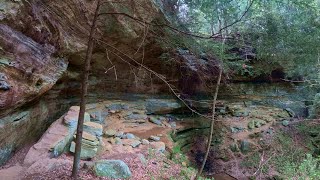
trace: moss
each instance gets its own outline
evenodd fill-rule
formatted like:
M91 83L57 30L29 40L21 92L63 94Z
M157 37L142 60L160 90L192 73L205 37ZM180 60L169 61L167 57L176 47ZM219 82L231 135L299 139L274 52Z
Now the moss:
M242 167L249 168L257 168L258 164L259 166L260 158L260 154L259 152L256 152L252 153L252 154L245 157L245 159L244 159L240 162L240 166Z
M280 173L285 171L286 169L285 164L296 164L301 162L304 157L305 153L302 149L296 146L291 136L285 132L281 131L282 132L277 133L275 142L273 145L273 149L277 152L278 152L275 156L273 163L275 167Z
M311 149L316 153L320 147L320 126L316 125L313 124L307 121L306 121L297 125L296 127L301 134L305 137L304 140L305 145Z
M11 156L11 154L13 150L13 146L11 145L7 146L6 146L0 149L0 166L4 164Z

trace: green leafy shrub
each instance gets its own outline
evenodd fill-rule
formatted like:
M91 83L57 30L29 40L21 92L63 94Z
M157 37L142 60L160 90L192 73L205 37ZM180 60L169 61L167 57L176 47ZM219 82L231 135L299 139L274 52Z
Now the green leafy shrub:
M320 179L320 158L316 158L309 154L307 154L305 159L299 164L295 163L291 163L287 162L284 167L284 171L282 172L283 176L287 177L288 179L297 180L305 180L307 179L312 180L316 180Z

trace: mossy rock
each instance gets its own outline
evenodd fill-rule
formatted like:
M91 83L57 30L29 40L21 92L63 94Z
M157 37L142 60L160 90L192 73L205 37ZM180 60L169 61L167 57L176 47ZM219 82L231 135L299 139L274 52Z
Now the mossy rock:
M250 129L254 129L255 127L255 122L256 121L252 120L248 123L248 128Z
M259 128L267 123L266 122L266 121L259 119L255 119L251 120L248 124L248 128L250 129Z
M253 151L255 149L254 146L250 141L246 140L239 140L238 143L239 143L240 151L244 154L246 154Z
M240 150L237 144L238 143L232 143L230 146L230 150L233 152L239 152Z
M98 176L103 177L107 177L115 179L126 179L131 177L131 172L129 168L123 161L119 160L100 160L96 162L93 169L95 174Z

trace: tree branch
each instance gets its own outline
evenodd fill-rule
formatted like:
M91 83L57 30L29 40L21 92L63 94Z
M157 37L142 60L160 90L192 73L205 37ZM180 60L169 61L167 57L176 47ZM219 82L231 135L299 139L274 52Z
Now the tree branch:
M174 89L174 88L165 78L165 77L160 74L159 74L148 67L140 63L133 58L123 52L115 47L104 41L97 38L95 38L95 40L107 46L117 52L117 53L114 52L110 50L109 51L118 57L119 57L120 60L130 65L133 65L128 61L124 59L124 58L119 55L120 54L123 56L134 62L137 65L141 67L147 71L151 73L161 80L161 81L165 83L171 92L184 104L191 112L196 114L207 119L210 119L211 121L211 117L209 117L206 115L200 113L188 105L188 103L184 100L181 97ZM119 54L117 54L118 52Z
M232 23L228 25L227 25L219 30L218 33L215 34L221 34L222 30L226 29L232 26L241 21L248 12L252 6L255 0L251 0L251 1L244 12L240 17L240 18L235 21ZM212 37L215 35L213 34L211 37Z
M210 36L198 35L190 32L184 31L174 27L167 24L155 24L150 22L146 22L146 21L132 16L126 13L118 12L111 12L101 13L98 15L99 17L105 15L117 15L124 16L136 21L140 24L144 26L147 25L155 26L166 27L174 31L179 33L197 38L204 39L210 39L219 38L219 36L223 30L228 28L232 26L241 21L248 12L252 6L255 1L256 0L251 0L250 4L248 6L244 12L240 17L240 18L235 21L234 22L219 29L218 33L213 34Z

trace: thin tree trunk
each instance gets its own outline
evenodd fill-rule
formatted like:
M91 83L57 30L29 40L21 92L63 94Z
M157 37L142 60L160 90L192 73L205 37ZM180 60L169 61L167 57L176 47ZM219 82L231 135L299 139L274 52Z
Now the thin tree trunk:
M81 100L80 105L80 109L77 127L76 142L76 143L73 166L72 175L73 179L77 179L79 168L80 160L81 148L81 144L83 131L83 127L85 111L86 102L88 85L88 80L90 68L90 65L94 43L94 39L93 37L96 30L98 14L100 5L100 0L97 0L97 5L91 27L88 41L88 45L86 55L85 61L84 68L82 83Z
M204 159L202 163L201 167L198 172L195 178L195 180L197 180L200 175L201 175L207 160L209 152L210 152L210 148L213 135L213 131L215 120L215 111L217 98L220 84L222 75L222 67L220 67L219 70L219 74L218 79L214 96L212 112L212 116L210 128L210 135L207 144L206 155L205 153Z

